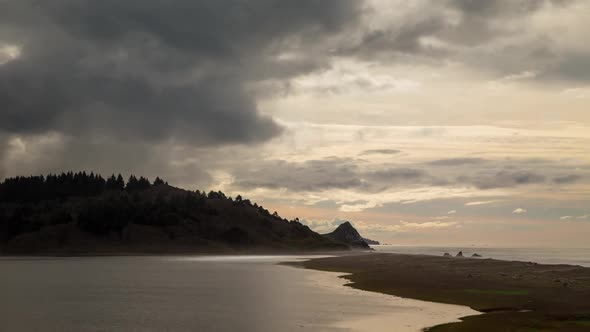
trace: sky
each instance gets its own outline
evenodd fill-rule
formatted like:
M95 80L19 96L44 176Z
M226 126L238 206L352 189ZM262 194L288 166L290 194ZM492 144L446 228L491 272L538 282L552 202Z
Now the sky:
M590 2L583 0L443 0L439 1L353 0L216 0L190 1L128 0L0 0L0 177L78 170L164 177L170 184L187 189L220 190L231 196L241 194L288 218L298 217L317 232L328 232L344 220L350 220L365 237L396 245L444 245L589 247L590 229L590 43L586 42L590 24Z

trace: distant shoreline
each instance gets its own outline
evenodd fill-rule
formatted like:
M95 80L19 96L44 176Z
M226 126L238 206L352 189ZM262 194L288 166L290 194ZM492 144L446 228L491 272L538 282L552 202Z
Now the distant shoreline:
M364 250L350 250L346 251L340 250L333 251L327 250L306 250L280 251L269 249L255 249L251 250L216 250L208 251L204 250L168 251L121 251L75 252L51 252L41 253L37 252L33 253L16 253L8 252L4 253L0 251L0 259L7 258L17 258L54 257L58 258L65 257L138 257L161 256L165 257L172 256L255 256L259 255L278 256L324 256L326 255L338 257L345 256L358 256L372 254L390 254L400 256L423 257L440 257L440 255L425 253L399 253ZM566 263L542 263L534 261L516 260L484 257L478 258L466 257L462 259L475 259L482 260L533 264L547 266L568 266L575 267L590 268L586 266ZM451 258L457 258L452 255Z
M495 247L487 246L406 246L383 245L379 246L372 246L377 252L403 254L424 254L428 255L441 256L446 253L454 256L461 250L466 258L476 254L483 256L479 258L490 258L500 260L530 262L534 262L542 264L558 264L576 265L590 267L590 248L578 248L556 247L551 248L541 247L515 247L501 246Z
M587 331L590 324L590 268L570 265L551 265L526 262L485 259L455 258L420 255L380 253L365 255L343 256L311 259L307 261L288 264L316 270L347 273L342 277L350 281L349 287L392 295L434 302L464 305L487 314L465 317L462 322L446 324L430 328L429 332L462 331L503 331L511 329L527 331L539 330L548 331Z

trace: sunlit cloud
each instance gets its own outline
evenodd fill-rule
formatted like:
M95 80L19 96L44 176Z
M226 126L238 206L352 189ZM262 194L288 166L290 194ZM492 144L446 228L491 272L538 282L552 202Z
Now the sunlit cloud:
M0 65L2 65L19 58L21 55L21 47L17 46L18 45L2 44L0 41Z
M501 81L511 81L527 79L533 78L537 76L539 74L535 71L531 71L527 70L528 71L524 71L517 74L513 74L502 77Z
M511 212L514 214L522 214L527 212L527 210L522 208L517 208Z
M392 224L371 223L363 221L352 222L354 226L361 231L372 233L378 232L391 233L399 233L422 232L427 232L430 230L443 229L461 227L460 223L452 221L445 222L439 221L411 222L400 220L396 223Z
M570 88L564 89L561 93L563 96L568 97L579 99L581 99L590 98L590 87L579 87L575 88Z
M486 201L476 201L468 202L463 205L467 206L473 206L484 205L494 203L499 201L497 200L490 200Z

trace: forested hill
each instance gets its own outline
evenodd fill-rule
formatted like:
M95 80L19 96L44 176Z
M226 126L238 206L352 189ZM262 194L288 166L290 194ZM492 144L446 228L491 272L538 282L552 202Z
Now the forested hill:
M314 232L297 220L287 220L240 196L233 199L220 192L189 191L170 186L158 177L151 183L147 178L130 176L126 182L121 175L104 178L97 174L81 172L75 173L70 172L54 175L7 178L0 183L0 253L57 254L92 253L131 253L218 252L242 250L250 251L331 250L348 249L347 245L326 238Z

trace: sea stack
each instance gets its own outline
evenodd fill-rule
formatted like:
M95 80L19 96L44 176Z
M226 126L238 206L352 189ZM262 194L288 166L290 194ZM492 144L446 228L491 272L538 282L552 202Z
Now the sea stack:
M352 248L359 249L371 249L370 247L364 239L352 225L351 223L347 221L338 226L333 232L322 235L329 239L337 242L346 244Z
M463 252L461 251L459 251L455 257L464 257Z

